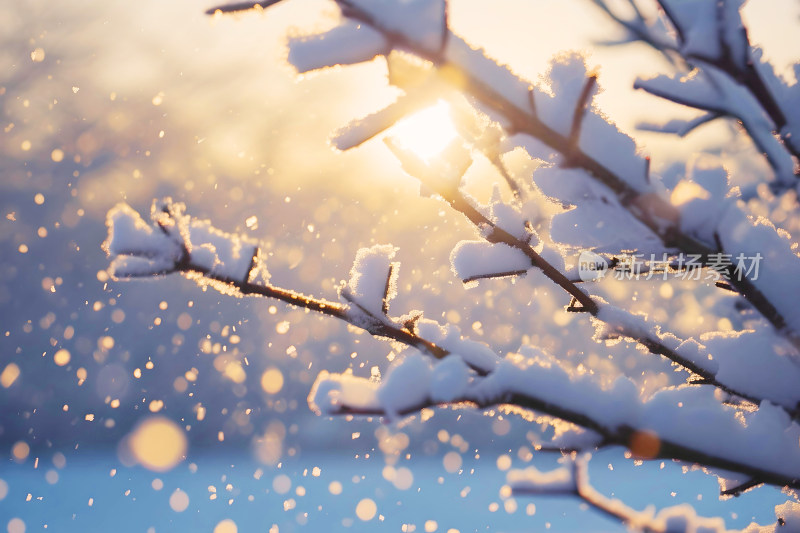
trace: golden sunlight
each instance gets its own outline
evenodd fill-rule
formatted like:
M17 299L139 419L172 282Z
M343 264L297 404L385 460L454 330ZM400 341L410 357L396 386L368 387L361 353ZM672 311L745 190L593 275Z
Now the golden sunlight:
M412 151L426 161L440 153L457 134L455 127L451 118L448 103L441 101L431 107L414 114L396 123L391 129L392 137L399 145Z

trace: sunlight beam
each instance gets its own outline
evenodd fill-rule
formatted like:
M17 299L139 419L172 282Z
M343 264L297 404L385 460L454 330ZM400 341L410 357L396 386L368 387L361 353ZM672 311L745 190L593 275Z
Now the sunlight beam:
M452 140L458 134L451 118L448 104L441 100L436 104L395 123L391 130L392 137L399 145L412 151L427 162L442 151Z

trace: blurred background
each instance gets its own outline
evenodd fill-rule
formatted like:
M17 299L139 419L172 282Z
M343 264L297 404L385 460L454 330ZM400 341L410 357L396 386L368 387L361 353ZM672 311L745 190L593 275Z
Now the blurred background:
M649 391L684 378L625 343L610 347L592 343L589 321L564 312L565 299L535 272L520 280L487 281L469 291L450 273L449 252L460 239L473 237L472 227L435 200L419 196L417 183L405 175L379 140L342 154L327 144L331 131L392 101L398 92L387 85L383 60L298 77L285 60L285 37L332 27L339 15L333 4L315 0L288 0L264 13L207 17L208 3L189 0L127 4L87 0L67 3L31 1L3 4L0 20L0 465L0 525L11 531L101 531L110 519L119 531L268 531L372 529L419 531L621 530L619 526L568 500L510 500L501 493L508 465L553 467L556 457L532 453L534 440L551 429L500 413L437 410L430 419L387 425L376 419L325 419L311 414L305 400L318 371L386 372L394 347L338 322L267 300L228 298L177 276L129 283L109 280L104 252L105 212L122 200L145 214L154 198L169 196L186 203L191 214L261 241L275 284L331 299L359 247L388 242L400 247L400 293L392 308L398 314L421 308L429 318L458 324L465 334L505 353L528 341L592 369L604 380L624 371ZM692 114L631 90L634 77L666 70L665 62L641 46L595 47L592 40L613 38L616 31L589 2L547 0L482 2L451 1L452 29L534 82L544 77L549 58L565 49L586 50L604 88L597 103L652 156L655 172L673 173L698 146L720 156L737 136L731 125L707 126L681 141L635 131L635 122ZM770 521L781 494L766 488L731 502L717 502L715 481L675 466L661 477L649 477L660 465L632 466L614 451L598 456L597 484L639 506L692 501L701 513L724 515L730 525ZM650 316L681 335L736 326L712 311L726 296L708 287L670 282L608 283L598 291ZM796 34L798 2L761 0L746 9L753 36L782 69L800 56ZM746 143L732 164L743 181L765 170ZM476 168L475 194L489 191Z

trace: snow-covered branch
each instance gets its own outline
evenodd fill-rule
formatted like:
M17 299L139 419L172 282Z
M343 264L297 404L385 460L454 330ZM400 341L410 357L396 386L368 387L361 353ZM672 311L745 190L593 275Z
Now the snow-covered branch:
M663 356L701 378L700 382L712 385L727 393L755 403L768 399L779 404L794 417L799 416L800 394L790 383L800 382L800 369L787 353L792 353L792 346L769 332L747 335L724 347L718 344L712 349L693 341L685 342L649 323L642 317L612 305L599 298L589 296L563 273L563 260L557 252L542 248L550 262L533 248L540 244L537 234L528 228L520 213L499 200L485 208L462 193L458 185L460 177L453 169L463 172L468 165L459 162L461 158L468 158L469 154L463 149L451 148L430 165L408 150L404 150L388 139L387 143L401 162L404 169L441 197L454 209L464 215L479 229L484 241L462 241L454 249L452 255L453 270L466 284L482 278L510 275L528 268L538 268L581 306L571 305L572 311L589 313L597 323L596 339L600 341L622 337L638 342L654 354ZM775 350L765 355L771 362L762 366L763 358L755 369L747 361L752 361L758 345L771 347ZM750 338L761 344L742 345L741 341Z
M512 354L502 360L485 345L464 339L454 326L443 327L418 315L394 321L388 314L395 283L394 247L381 245L359 251L349 281L339 290L345 304L313 298L273 286L255 243L213 228L210 223L189 217L183 205L166 200L153 202L150 225L125 203L117 206L108 213L109 236L104 246L112 258L111 274L116 277L148 277L177 272L231 295L256 295L274 298L347 321L376 336L387 337L440 359L434 366L418 354L407 355L391 370L383 383L347 375L320 374L309 398L312 409L320 413L383 414L393 418L434 405L468 403L483 408L504 404L553 416L587 430L594 446L622 445L630 448L635 455L647 458L666 457L743 474L755 482L800 488L800 463L794 466L793 449L800 434L800 427L776 405L764 400L742 428L740 413L715 401L712 388L689 386L668 391L642 401L632 383L621 377L610 390L603 390L587 376L571 376L552 358L530 347L527 355ZM720 447L719 435L724 435L725 446ZM756 445L762 452L751 453ZM693 427L702 419L702 428Z
M467 286L480 280L523 275L535 268L569 296L568 311L585 314L595 328L594 340L602 344L624 337L691 373L684 384L648 392L623 375L608 383L527 343L502 357L499 349L464 338L458 326L427 320L420 311L392 315L399 266L394 245L380 244L358 250L349 279L339 284L338 301L312 297L274 285L257 243L187 215L183 203L155 201L148 222L125 203L114 207L108 214L109 236L103 246L111 258L110 274L116 279L150 277L176 273L229 295L269 297L342 320L403 347L384 378L320 372L307 399L312 410L323 415L376 415L392 420L437 407L492 409L501 406L531 420L548 420L559 428L548 446L567 451L623 446L637 459L671 459L704 467L720 477L723 495L736 495L762 484L800 490L800 318L796 300L800 290L800 259L788 233L750 212L724 168L693 164L671 185L650 172L650 159L593 104L599 81L580 55L563 55L552 63L545 87L530 83L450 31L446 0L334 0L342 15L338 25L325 33L289 39L289 62L301 72L362 62L380 55L386 59L390 83L403 92L395 102L336 131L331 144L342 151L353 148L391 128L399 120L442 99L452 107L458 135L438 157L424 159L391 138L384 139L407 173L421 181L421 193L439 197L474 226L475 237L453 244L451 270ZM665 16L651 20L630 0L631 17L622 17L604 0L593 1L627 31L624 41L642 40L691 72L683 78L664 76L636 82L645 91L705 111L695 119L648 126L684 135L719 116L738 119L775 171L774 189L796 188L795 163L800 147L789 105L798 92L778 79L749 42L739 14L740 2L659 0ZM602 258L628 252L664 256L664 272L689 268L678 256L688 256L761 315L737 331L708 333L684 340L643 316L605 301L581 281L564 257L577 250ZM596 492L581 461L547 476L533 470L508 477L517 493L569 494L630 526L646 531L726 531L719 519L700 519L682 506L655 512L637 512ZM500 172L490 201L479 201L466 193L462 178L473 165L473 154L481 154ZM268 8L279 0L214 7L209 13ZM778 511L779 525L800 519L800 507L788 503ZM515 175L505 162L520 152L530 167ZM745 256L760 259L755 274L744 266Z
M781 408L764 401L759 410L746 414L716 401L712 388L685 386L661 391L649 398L642 398L631 380L619 377L611 388L603 389L588 375L573 375L558 364L557 360L535 348L525 347L521 354L509 354L484 376L470 374L457 349L444 359L433 364L418 354L412 353L397 361L382 382L346 374L320 373L309 396L309 404L316 413L327 415L357 414L385 416L391 419L440 405L470 405L483 409L504 405L523 410L552 416L589 431L582 437L585 447L625 446L637 459L673 459L741 475L753 482L800 488L800 456L796 451L800 428ZM555 443L566 447L574 443L566 438Z
M730 117L740 122L754 143L767 159L775 174L773 188L777 190L794 189L798 186L797 163L800 153L797 137L800 118L796 115L797 86L777 75L773 66L764 58L760 49L752 45L740 13L744 0L718 2L711 0L698 0L691 2L678 2L674 0L655 0L661 16L645 17L637 7L631 17L623 17L612 8L607 0L591 0L627 32L627 38L615 44L637 41L646 43L680 65L678 73L637 80L636 86L654 95L707 112L695 125L720 117ZM675 128L667 127L661 131L672 132Z
M769 526L760 526L754 523L742 530L730 530L726 528L724 520L718 517L711 518L699 517L691 506L686 504L664 508L657 513L652 507L639 512L626 505L620 500L609 498L598 491L590 484L588 470L589 456L585 456L574 459L568 459L565 466L549 472L541 472L532 466L522 470L510 470L506 478L515 496L536 495L567 495L576 497L600 512L623 523L631 529L648 533L701 533L774 533L782 531L791 531L800 527L800 504L791 500L775 507L776 523Z
M259 296L271 298L337 318L364 329L373 335L388 338L416 348L439 359L450 353L437 344L422 337L414 331L413 324L418 317L409 316L394 320L388 317L388 305L393 295L392 289L394 268L390 262L395 250L387 245L359 250L348 284L344 282L340 290L342 303L317 298L271 284L267 267L256 243L240 236L223 232L211 226L210 222L196 219L186 214L184 205L168 199L153 201L150 224L127 204L119 204L109 211L107 219L108 237L103 246L112 261L108 272L115 279L146 278L174 273L179 273L203 286L209 286L225 294L235 296ZM479 371L485 371L486 361L477 356L473 361Z
M471 96L479 108L501 124L507 137L500 143L520 144L534 156L545 160L555 169L599 182L605 189L604 204L612 197L617 205L600 206L592 202L577 202L578 209L562 214L562 218L582 216L585 220L618 219L620 209L628 212L637 223L638 237L634 249L650 249L655 241L661 248L698 256L704 265L720 254L734 258L751 252L755 242L770 255L764 266L769 270L757 280L742 275L733 262L721 270L733 289L741 295L775 327L800 347L800 315L793 311L794 301L786 295L800 292L800 261L775 227L751 221L729 190L688 177L681 182L699 186L699 197L676 197L649 176L649 161L638 154L633 140L623 133L600 112L585 105L595 85L586 82L587 77L582 58L568 58L554 64L549 74L553 97L469 45L446 27L446 1L440 0L371 3L359 0L338 0L344 16L342 25L331 31L356 32L366 26L381 35L383 39L337 39L338 46L327 54L325 64L314 62L314 68L350 63L394 50L409 51L434 65L431 75L438 80L437 86L445 85ZM400 116L425 106L431 97L430 91L420 89L418 77L410 77L416 85L409 88L404 77L390 75L394 61L389 57L390 81L409 91L397 103L339 132L336 139L346 139L342 147L353 147L391 126ZM308 39L290 42L290 59L297 65L306 65L305 57L318 51L318 46L307 47ZM579 292L570 293L585 306L594 307ZM698 200L715 205L714 211L706 211L697 204ZM565 178L559 191L573 187ZM575 245L574 239L566 238L564 244ZM704 213L701 221L696 213Z

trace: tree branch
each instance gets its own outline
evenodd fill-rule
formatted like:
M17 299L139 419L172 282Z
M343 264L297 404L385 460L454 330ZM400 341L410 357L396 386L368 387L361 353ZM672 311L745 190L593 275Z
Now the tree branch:
M683 232L676 222L667 223L655 213L674 212L673 206L655 194L642 195L621 177L573 144L572 136L564 136L543 122L532 105L522 109L489 83L463 67L448 56L448 46L435 50L428 49L400 32L386 27L358 4L349 0L335 0L342 10L344 16L368 25L383 34L391 49L407 50L418 56L431 62L441 70L458 74L445 77L445 81L456 85L456 89L467 92L486 108L507 121L506 130L510 133L526 133L569 158L571 165L585 169L589 174L612 190L626 209L663 241L666 247L674 247L688 254L699 255L705 259L710 255L724 251L711 249L693 237ZM732 286L744 297L780 332L786 336L796 347L800 348L800 332L789 331L787 322L774 305L746 278L738 279L731 264L725 271L733 281ZM442 43L464 42L447 28L443 28ZM581 291L574 292L571 288L567 291L580 301L587 298ZM498 66L505 74L514 76L506 67ZM682 29L676 26L680 42L683 40ZM675 17L667 11L667 15L675 25ZM590 310L594 304L580 302ZM240 9L248 4L233 4ZM530 89L527 99L532 101Z
M703 382L712 385L725 392L756 404L760 403L764 399L742 391L721 381L715 372L697 364L666 344L656 335L630 325L609 323L602 311L605 305L601 305L601 301L590 296L532 249L529 243L521 240L499 226L474 207L470 201L464 197L459 188L448 181L444 181L419 171L415 176L412 170L425 169L426 165L417 155L400 147L390 139L386 143L403 163L406 170L441 197L456 211L461 213L480 230L485 239L491 243L502 243L520 251L528 257L532 266L539 269L551 280L573 298L566 310L573 312L585 312L606 323L620 336L629 338L645 347L653 354L663 356L701 378ZM783 407L793 417L800 416L797 410Z
M187 275L190 279L194 279L198 276L235 290L243 295L253 295L276 299L292 305L333 317L365 330L373 336L387 338L415 348L432 356L438 360L444 357L450 352L425 339L403 326L374 317L374 322L366 324L348 312L348 307L336 302L317 298L268 284L259 284L233 279L218 275L204 267L192 263L187 257L176 265L175 271ZM363 312L370 313L362 307Z
M339 4L346 7L345 14L370 25L384 34L393 47L409 50L419 56L450 72L458 72L459 76L448 76L446 81L457 82L457 88L470 94L484 106L507 121L506 130L510 133L525 133L530 135L563 154L570 154L572 164L583 169L614 192L624 207L663 241L666 247L674 247L687 254L698 255L706 262L709 256L724 251L712 249L681 230L677 223L668 223L653 213L673 212L675 208L657 195L647 194L645 198L622 178L580 149L572 146L571 137L565 137L548 126L530 109L520 108L489 84L450 60L446 54L430 52L397 32L386 30L368 14L346 0L338 0ZM737 292L747 299L776 329L783 334L800 349L800 334L789 330L785 319L776 308L752 282L744 277L737 279L734 265L728 265L726 272ZM594 304L585 303L586 295L565 279L558 281L554 280L589 309L595 308ZM531 257L538 268L540 261ZM460 39L452 34L451 40ZM551 279L560 277L555 273ZM505 67L499 66L509 74Z
M499 390L492 396L467 392L461 397L449 402L434 402L429 398L395 412L392 416L405 416L414 414L426 408L447 407L456 409L470 407L485 410L503 406L511 406L555 417L592 431L603 437L603 446L620 446L632 450L637 459L657 460L662 459L671 459L728 471L741 473L763 483L800 490L800 479L779 471L774 471L738 460L728 458L672 441L667 436L649 437L655 440L647 450L647 455L638 455L636 441L643 434L651 435L650 431L644 431L625 425L615 428L610 428L586 413L557 404L536 395L535 391L522 393L518 391ZM389 414L381 405L373 405L368 407L354 406L339 402L333 407L329 407L324 411L325 415L387 416ZM312 389L311 397L315 396Z
M736 533L726 529L720 530L719 525L725 521L720 518L707 518L697 517L693 508L683 505L664 508L656 514L652 508L637 512L619 500L609 498L597 491L589 482L588 469L588 455L570 460L568 464L551 472L541 473L535 470L512 470L508 475L508 480L512 487L512 495L536 495L555 496L568 495L576 497L603 514L624 524L632 530L648 533L667 533L674 530L670 527L670 522L677 518L681 527L689 525L692 529ZM783 518L779 518L772 527L755 526L757 530L764 533L774 533L782 524ZM746 530L751 532L754 523ZM553 483L553 478L559 482Z
M656 1L675 31L679 45L675 46L654 37L646 29L641 14L637 14L638 24L632 21L623 19L612 11L605 0L592 1L615 22L629 32L635 39L645 43L674 62L673 57L678 56L688 71L704 62L717 68L738 84L746 88L775 126L775 133L781 138L784 149L794 157L795 161L800 160L800 153L790 141L791 132L784 131L784 127L787 123L786 114L758 70L752 58L752 48L746 26L742 25L742 37L746 43L746 57L736 59L723 37L718 39L722 52L720 57L715 57L702 53L685 53L682 48L685 41L684 29L678 22L668 2ZM757 136L745 125L752 140L758 144ZM722 115L742 120L726 111ZM718 28L721 30L724 23L720 20ZM678 102L693 107L698 107L690 103ZM721 7L720 3L717 13L719 17ZM714 113L714 109L702 108ZM774 161L769 162L774 167ZM800 176L796 170L795 176Z
M597 83L597 76L593 74L586 78L583 88L575 104L569 138L567 150L564 154L566 161L568 167L572 158L573 153L579 150L580 137L584 114L591 103L592 95Z

